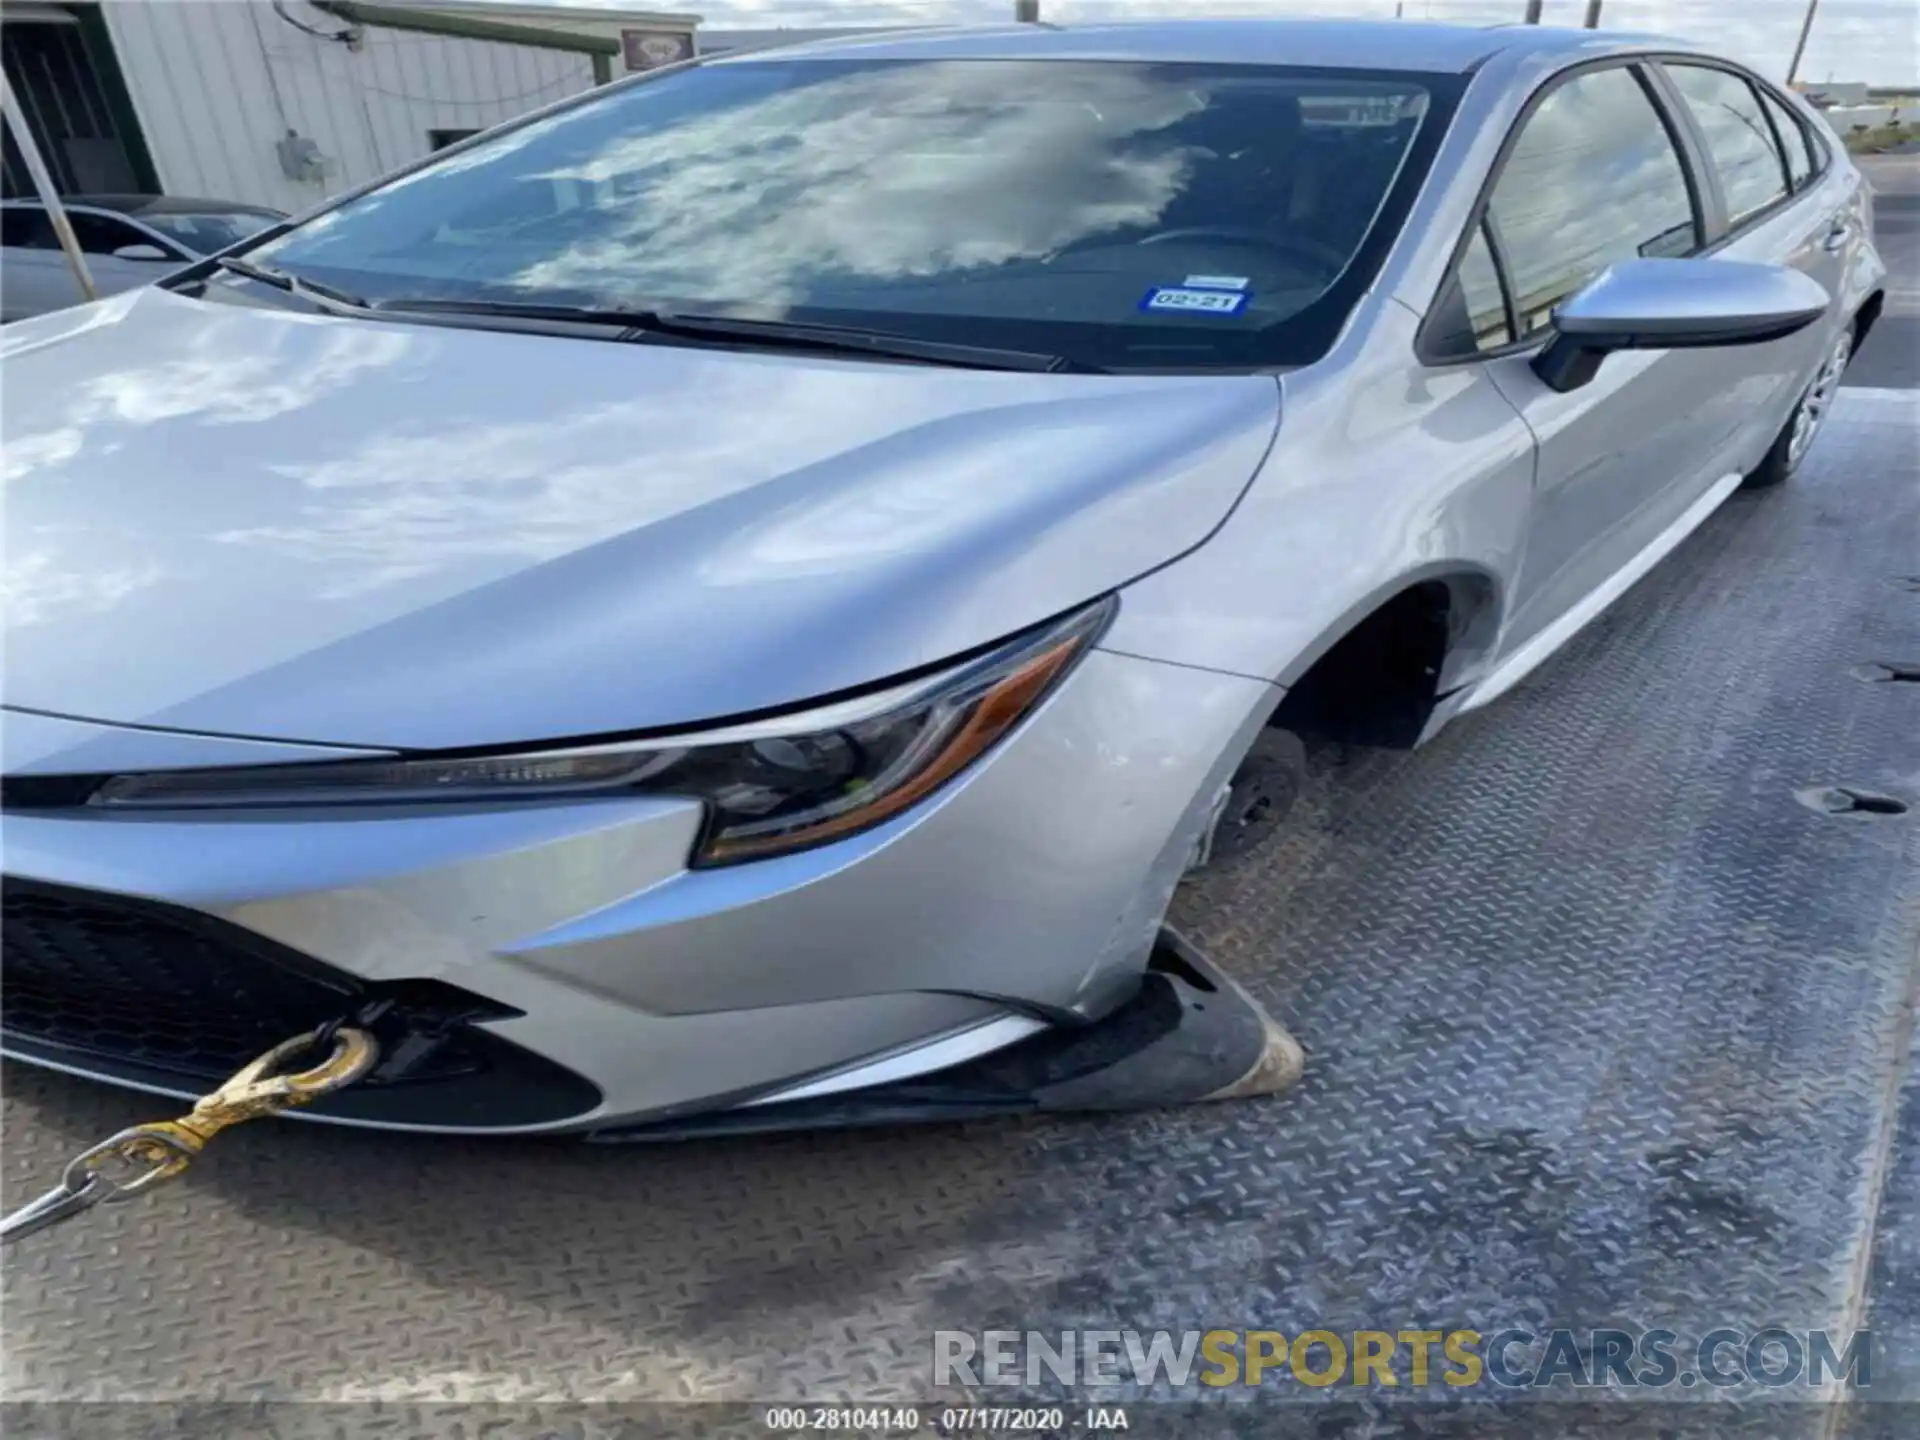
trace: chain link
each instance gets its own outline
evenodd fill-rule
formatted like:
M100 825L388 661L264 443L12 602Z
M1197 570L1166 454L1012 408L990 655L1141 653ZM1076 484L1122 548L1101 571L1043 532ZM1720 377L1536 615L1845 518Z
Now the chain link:
M328 1027L290 1039L251 1062L214 1091L200 1098L186 1116L131 1127L84 1151L69 1163L58 1186L0 1220L0 1242L9 1242L61 1222L97 1204L121 1202L180 1175L220 1130L302 1105L352 1085L370 1072L378 1059L378 1045L368 1031L352 1026ZM326 1059L312 1068L288 1074L277 1073L282 1066L324 1043L332 1046Z

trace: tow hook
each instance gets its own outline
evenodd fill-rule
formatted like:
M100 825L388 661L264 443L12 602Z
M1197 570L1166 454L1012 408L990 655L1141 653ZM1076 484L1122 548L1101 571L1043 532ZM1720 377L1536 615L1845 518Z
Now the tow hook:
M52 1189L0 1219L0 1243L12 1242L81 1214L98 1203L120 1203L182 1174L217 1134L233 1126L295 1108L359 1082L378 1065L381 1049L371 1033L350 1024L335 1024L289 1038L244 1066L216 1089L198 1098L189 1114L127 1128L75 1156ZM295 1072L291 1064L317 1056L317 1063Z

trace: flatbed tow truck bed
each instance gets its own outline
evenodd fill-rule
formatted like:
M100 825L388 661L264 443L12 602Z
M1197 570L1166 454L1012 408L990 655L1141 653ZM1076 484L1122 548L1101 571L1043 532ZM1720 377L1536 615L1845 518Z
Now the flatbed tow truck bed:
M1920 683L1887 678L1886 664L1920 666L1920 459L1913 392L1848 390L1801 477L1777 492L1737 496L1650 576L1513 694L1412 755L1319 751L1291 839L1259 865L1185 887L1172 918L1302 1040L1310 1055L1302 1085L1282 1097L1154 1112L616 1147L391 1136L285 1123L235 1134L176 1186L32 1238L6 1256L4 1366L14 1434L639 1434L766 1426L763 1402L914 1401L934 1423L933 1332L1127 1330L1671 1329L1684 1344L1709 1330L1876 1330L1871 1381L1843 1408L1796 1390L1715 1392L1676 1385L1590 1410L1541 1411L1570 1393L1406 1387L1306 1387L1280 1368L1264 1386L1065 1389L1043 1371L1038 1386L974 1392L972 1404L1061 1399L1077 1432L1086 1401L1128 1402L1132 1428L1187 1433L1517 1433L1920 1434L1920 1090L1910 1056L1920 949ZM14 1065L5 1072L5 1201L15 1205L46 1185L76 1150L165 1103ZM1913 805L1908 814L1830 813L1838 789Z

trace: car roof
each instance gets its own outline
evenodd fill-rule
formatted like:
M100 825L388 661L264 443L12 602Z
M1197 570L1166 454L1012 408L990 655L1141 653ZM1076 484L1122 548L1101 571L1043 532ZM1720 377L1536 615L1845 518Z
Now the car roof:
M279 217L285 213L268 207L245 203L192 197L137 194L75 194L61 197L63 204L111 211L126 215L160 214L240 213ZM9 197L7 204L38 206L41 202L34 196Z
M751 64L790 58L870 58L874 59L1001 58L1166 61L1467 73L1498 53L1513 51L1591 55L1598 50L1625 48L1695 49L1693 45L1656 36L1525 25L1477 27L1420 22L1263 19L1194 19L1083 25L1017 24L993 27L881 32L862 37L839 37L788 47L742 53L709 62L721 65Z

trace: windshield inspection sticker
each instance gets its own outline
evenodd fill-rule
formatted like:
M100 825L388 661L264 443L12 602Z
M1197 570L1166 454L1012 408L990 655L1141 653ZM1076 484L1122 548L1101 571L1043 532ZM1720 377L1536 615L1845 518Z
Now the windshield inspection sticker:
M1250 296L1246 290L1234 291L1218 289L1177 287L1156 287L1148 292L1140 304L1140 310L1154 312L1176 312L1227 317L1236 315L1245 308Z
M1183 282L1183 287L1217 289L1233 291L1245 291L1250 283L1248 277L1217 275L1188 275Z

